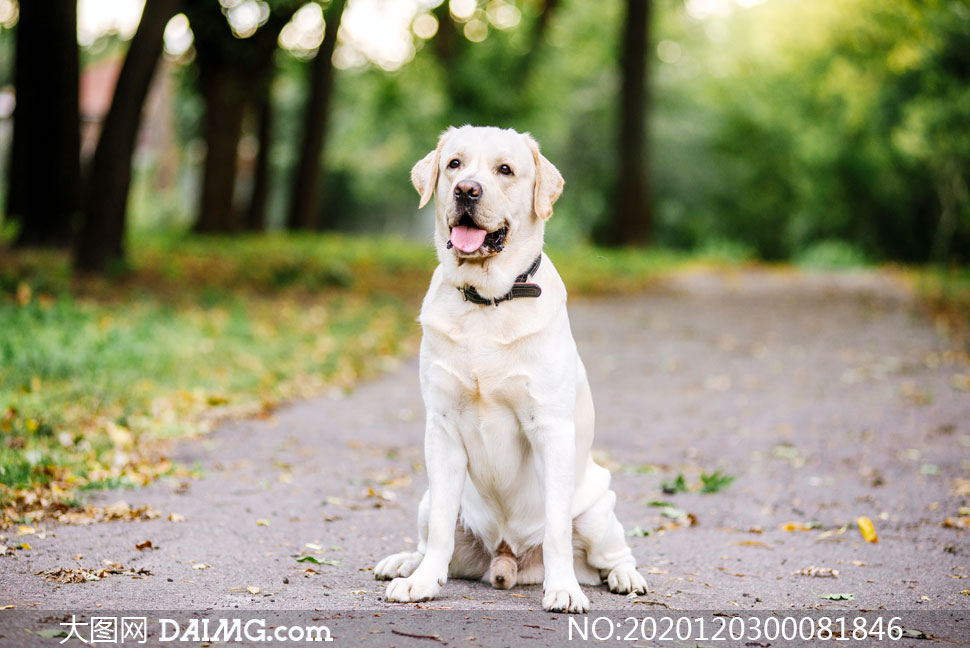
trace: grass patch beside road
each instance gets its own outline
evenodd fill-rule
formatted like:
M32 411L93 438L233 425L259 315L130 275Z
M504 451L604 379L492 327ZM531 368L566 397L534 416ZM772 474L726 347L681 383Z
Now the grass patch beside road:
M955 349L970 349L970 267L940 268L910 268L904 271L904 275L924 305L928 308L938 330L950 338Z
M140 485L177 468L164 459L165 440L202 433L222 417L266 414L281 401L311 396L333 388L346 389L415 348L421 332L414 320L436 260L430 245L407 240L331 235L260 235L225 238L157 236L134 241L132 267L110 279L74 279L65 253L0 251L0 525L65 511L83 487ZM647 251L598 251L589 247L550 251L572 294L599 294L638 290L685 260L674 253Z

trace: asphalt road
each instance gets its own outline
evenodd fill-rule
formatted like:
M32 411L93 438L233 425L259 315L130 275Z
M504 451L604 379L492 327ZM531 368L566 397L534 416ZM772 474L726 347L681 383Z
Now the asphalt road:
M893 278L873 273L832 275L761 271L683 274L640 296L576 301L570 305L572 328L588 369L597 409L597 457L613 470L618 514L627 529L650 592L635 599L612 595L604 587L588 588L595 615L689 617L695 610L745 615L754 610L794 615L898 615L908 634L891 645L929 645L920 631L947 645L970 645L970 530L955 528L970 500L970 365ZM31 547L0 558L0 609L0 646L53 645L60 640L27 633L23 628L49 627L72 614L125 610L296 612L331 623L348 645L563 645L566 620L542 612L539 586L500 591L480 582L450 581L435 602L403 606L383 602L384 585L370 571L382 556L414 545L416 507L426 483L421 444L423 425L415 359L348 394L334 394L284 407L268 420L243 420L224 425L203 440L178 445L175 459L202 468L201 480L163 480L142 490L95 493L90 503L104 506L120 500L160 513L157 519L78 526L42 523L28 537L14 537L16 529L0 530L5 545L27 539ZM58 583L41 574L55 570L102 569L117 571L88 582ZM735 480L717 493L700 493L701 474L719 471ZM690 492L664 495L658 485L681 474ZM872 519L879 542L866 543L855 521L862 515ZM701 641L653 642L640 638L639 645L735 645ZM741 645L796 645L766 640ZM831 594L852 594L851 600L831 600ZM857 645L879 644L873 634ZM150 539L152 549L135 548Z

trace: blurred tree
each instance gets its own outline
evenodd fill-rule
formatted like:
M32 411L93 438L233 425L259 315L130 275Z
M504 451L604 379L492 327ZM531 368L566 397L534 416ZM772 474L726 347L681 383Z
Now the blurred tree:
M266 216L270 185L270 155L272 148L274 112L271 89L267 86L258 93L259 99L252 107L252 111L257 122L257 133L258 149L253 176L252 189L243 224L246 231L262 231L266 229ZM267 78L267 85L272 80Z
M80 232L75 258L75 268L86 271L102 271L112 265L124 262L124 244L127 204L131 175L132 160L144 102L149 90L162 50L165 25L179 10L182 0L153 0L146 3L136 32L133 37L120 72L109 110L105 118L89 170L84 195L85 218Z
M486 32L489 37L478 43L469 39L469 26L476 21L483 26L478 29L487 29L483 7L477 7L471 19L457 19L451 12L449 2L443 2L433 9L432 13L439 25L433 40L433 51L439 64L450 103L447 113L452 124L509 125L522 118L527 111L527 95L528 83L539 57L540 48L559 4L559 0L528 0L522 5L531 15L531 21L509 29L496 29Z
M733 15L726 26L734 47L719 47L720 57L709 56L710 76L691 79L692 87L681 87L701 109L697 119L714 124L706 142L716 162L689 187L681 187L679 201L696 205L696 220L706 222L704 235L746 242L765 258L796 257L815 246L839 241L859 249L866 258L917 261L965 262L970 256L970 31L970 5L959 2L852 0L819 0L814 2L766 3ZM689 167L706 161L697 155Z
M251 35L234 34L221 3L215 0L186 0L185 10L194 34L199 87L205 104L204 131L206 150L201 194L195 230L199 232L231 232L243 229L242 212L235 210L233 201L237 174L237 154L246 107L262 101L261 94L269 91L268 77L273 74L273 58L280 32L301 3L295 1L281 0L271 3L266 22Z
M6 212L7 217L21 224L15 244L19 246L57 246L70 244L73 233L73 221L78 205L80 137L79 118L78 55L76 2L58 2L55 7L39 2L21 2L19 12L19 21L16 28L15 79L16 96Z
M626 0L620 56L620 108L616 140L617 162L617 177L614 191L615 203L594 234L599 243L608 245L645 244L651 239L652 213L649 179L649 152L646 127L646 117L648 109L647 54L652 0Z
M918 57L911 57L897 83L907 101L892 135L900 149L910 155L927 169L938 203L938 214L929 251L929 261L943 263L970 263L970 120L970 4L957 2L926 5L916 0L908 0L894 18L896 31L907 34L906 50L897 41L895 63L907 50L919 52ZM914 30L911 23L913 14L925 16L920 29Z
M334 72L332 61L339 28L346 2L342 0L332 0L325 12L325 33L316 55L309 67L309 83L310 91L304 114L299 160L295 172L287 224L288 229L332 229L334 224L332 209L324 208L322 223L318 206L322 192L320 180L324 172L325 166L323 159L333 92Z

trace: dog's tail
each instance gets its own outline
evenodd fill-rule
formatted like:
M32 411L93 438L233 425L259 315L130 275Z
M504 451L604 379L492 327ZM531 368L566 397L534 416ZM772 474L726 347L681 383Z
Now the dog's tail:
M497 548L493 556L490 567L490 581L493 586L498 589L510 589L516 584L518 567L517 560L513 552L503 539Z

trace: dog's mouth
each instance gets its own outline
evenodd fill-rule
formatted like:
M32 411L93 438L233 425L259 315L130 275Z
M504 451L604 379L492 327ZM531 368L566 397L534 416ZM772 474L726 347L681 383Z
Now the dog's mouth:
M461 217L457 224L451 227L449 240L446 246L449 250L453 248L460 253L471 255L471 254L482 253L487 255L501 252L504 248L505 241L509 228L505 226L491 232L479 227L466 211Z

